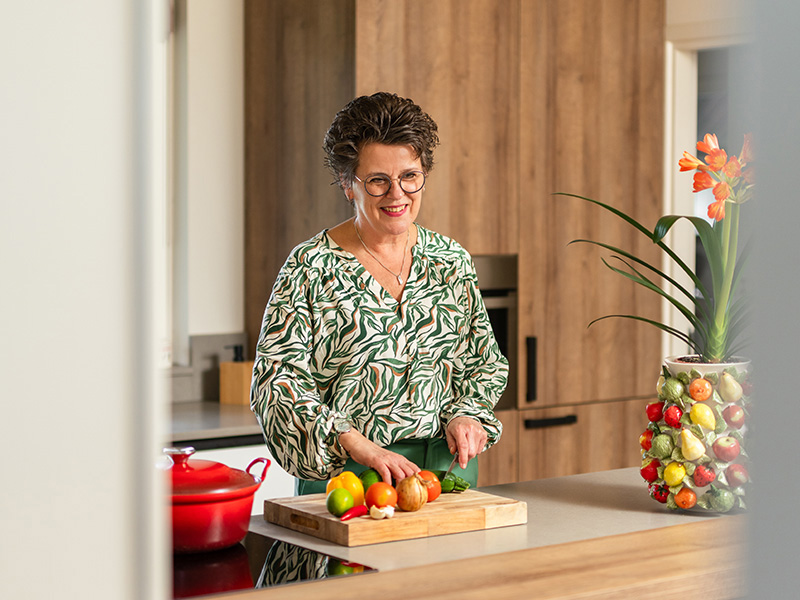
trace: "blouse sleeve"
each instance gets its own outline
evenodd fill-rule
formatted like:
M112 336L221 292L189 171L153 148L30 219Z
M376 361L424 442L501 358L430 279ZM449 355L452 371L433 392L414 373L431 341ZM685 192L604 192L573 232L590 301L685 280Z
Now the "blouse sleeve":
M347 454L332 434L333 420L338 415L322 402L310 366L312 358L313 336L312 315L308 275L302 265L293 265L291 258L280 272L267 305L257 346L251 390L251 407L263 429L267 446L275 460L289 473L302 479L317 480L326 479L345 464Z
M463 304L469 326L461 350L455 358L453 368L453 398L444 408L442 416L445 425L455 417L466 416L480 421L488 435L487 449L498 441L502 432L502 425L495 415L493 409L506 388L508 375L508 360L500 353L477 283L477 278L472 261L467 260L468 267L466 271Z

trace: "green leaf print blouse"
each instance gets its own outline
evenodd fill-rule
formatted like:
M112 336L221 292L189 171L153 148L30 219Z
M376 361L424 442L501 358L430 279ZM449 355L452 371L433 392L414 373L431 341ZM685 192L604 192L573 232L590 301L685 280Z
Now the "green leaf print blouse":
M346 417L369 439L382 447L403 439L443 437L447 422L460 415L478 419L488 434L488 448L498 440L503 427L492 411L507 384L508 362L500 353L478 288L475 270L470 255L455 241L418 226L418 240L414 247L411 271L399 303L369 273L354 256L333 242L326 230L295 248L279 273L267 305L257 345L250 404L262 427L271 456L289 473L302 479L323 480L340 472L348 456L332 433L334 417Z

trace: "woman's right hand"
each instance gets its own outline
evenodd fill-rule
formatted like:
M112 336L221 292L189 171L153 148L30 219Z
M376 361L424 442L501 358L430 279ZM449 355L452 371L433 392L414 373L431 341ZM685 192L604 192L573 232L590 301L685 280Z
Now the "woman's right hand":
M420 468L402 455L388 450L377 445L355 430L339 434L339 442L355 462L374 469L379 473L384 482L391 484L393 479L398 481L419 472Z

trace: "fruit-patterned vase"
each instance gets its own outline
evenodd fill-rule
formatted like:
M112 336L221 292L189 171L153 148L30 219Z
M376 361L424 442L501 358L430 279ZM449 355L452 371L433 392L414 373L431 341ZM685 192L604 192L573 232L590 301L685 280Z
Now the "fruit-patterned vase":
M641 473L647 484L651 497L671 509L707 512L723 512L746 508L745 495L749 483L747 445L747 428L751 398L750 361L711 364L699 362L697 356L667 357L657 384L658 400L647 405L648 426L640 437L643 459Z

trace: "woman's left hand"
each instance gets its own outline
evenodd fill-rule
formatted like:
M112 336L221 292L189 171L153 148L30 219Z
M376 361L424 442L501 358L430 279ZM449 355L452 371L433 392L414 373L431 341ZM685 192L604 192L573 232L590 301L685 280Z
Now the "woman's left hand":
M486 445L488 437L480 422L470 417L456 417L449 422L446 431L446 439L451 454L458 452L459 465L462 469L466 468L468 462L482 452Z

